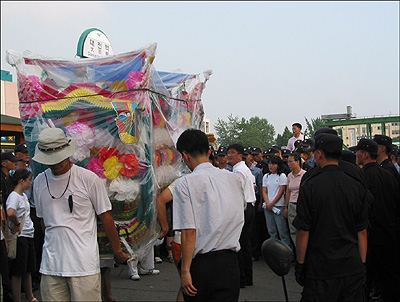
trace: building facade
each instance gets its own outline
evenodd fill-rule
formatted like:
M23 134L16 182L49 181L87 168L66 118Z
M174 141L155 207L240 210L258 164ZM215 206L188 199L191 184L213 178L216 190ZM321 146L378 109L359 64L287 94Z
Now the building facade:
M395 141L400 135L400 121L392 121L394 122L376 123L370 123L370 133L368 129L368 124L344 125L342 126L340 125L332 127L341 135L344 144L348 147L355 146L361 138L371 138L377 134L384 134L392 138L394 145L399 143Z

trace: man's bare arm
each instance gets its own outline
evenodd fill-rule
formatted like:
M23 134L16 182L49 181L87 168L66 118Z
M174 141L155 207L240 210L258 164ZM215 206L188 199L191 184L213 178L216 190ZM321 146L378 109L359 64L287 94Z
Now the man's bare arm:
M360 255L363 263L367 262L366 261L367 247L367 232L365 228L363 231L358 232L358 243Z
M118 263L126 263L129 258L122 250L118 234L115 225L114 221L111 214L111 211L107 211L99 215L104 227L104 229L111 244L114 256L115 261Z
M157 218L161 227L161 231L159 237L160 239L166 236L169 230L166 208L166 204L172 200L173 196L169 188L166 188L158 195L156 199L157 207Z
M305 260L305 257L307 249L309 236L309 232L307 231L301 230L297 230L296 233L296 245L297 261L298 263L303 264Z
M187 295L192 296L196 295L197 289L193 286L190 272L190 268L194 252L196 239L196 229L183 229L181 235L181 246L182 250L181 267L181 286L183 290Z

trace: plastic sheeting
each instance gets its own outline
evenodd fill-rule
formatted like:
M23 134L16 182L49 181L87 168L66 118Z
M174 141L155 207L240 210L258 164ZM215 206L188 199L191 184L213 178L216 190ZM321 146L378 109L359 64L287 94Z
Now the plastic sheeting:
M140 259L146 246L157 238L159 230L156 218L155 194L188 170L182 162L180 153L175 148L176 139L187 128L201 129L204 115L201 96L204 86L198 75L178 73L158 72L152 64L156 49L155 43L135 51L101 58L68 60L48 58L26 52L22 54L14 51L7 51L7 61L17 69L18 89L22 127L31 158L33 156L39 133L43 129L49 127L63 128L67 136L76 138L76 152L71 158L72 162L94 172L103 180L112 204L112 213L120 236L124 237ZM111 256L111 248L101 223L98 223L98 240L101 254ZM35 176L46 168L33 161L32 166Z

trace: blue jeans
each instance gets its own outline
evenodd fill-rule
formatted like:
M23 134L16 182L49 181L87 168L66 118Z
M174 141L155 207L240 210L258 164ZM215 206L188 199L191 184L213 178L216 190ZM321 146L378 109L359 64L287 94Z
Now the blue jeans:
M284 216L284 206L279 206L275 208L277 208L281 210L280 214L278 215L269 210L265 209L264 210L266 221L268 232L271 238L275 238L279 239L284 243L292 250L290 235L287 224L286 219ZM278 237L279 234L279 238Z

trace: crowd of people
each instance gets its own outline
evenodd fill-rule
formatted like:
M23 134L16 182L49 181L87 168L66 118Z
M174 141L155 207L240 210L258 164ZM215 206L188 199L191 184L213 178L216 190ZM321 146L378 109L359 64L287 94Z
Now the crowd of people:
M201 130L189 129L180 134L176 146L183 160L191 172L179 178L156 196L157 216L161 229L159 239L167 238L167 260L175 263L182 285L177 292L177 301L238 301L240 288L253 286L253 262L260 259L262 243L269 238L279 238L292 252L296 280L303 288L301 301L400 301L400 185L399 150L387 135L375 135L372 140L364 138L347 150L343 150L343 141L333 128L320 128L311 139L301 133L301 124L295 122L292 126L293 135L286 146L273 146L264 152L257 146L244 146L239 142L214 150L209 144L207 136ZM31 161L26 144L17 145L14 151L1 154L1 267L2 301L20 301L22 288L28 301L37 301L33 293L40 287L42 299L46 301L73 300L112 301L109 271L114 262L128 264L128 276L134 281L140 280L139 274L159 274L154 268L154 245L150 245L144 259L130 259L122 250L111 212L111 204L104 186L95 174L72 163L69 158L75 151L75 141L66 136L62 129L50 128L40 132L33 160L48 167L34 179L29 165ZM97 215L102 222L113 249L114 260L107 264L99 258L97 235ZM8 259L7 235L18 233L16 259Z
M303 287L302 301L400 301L400 255L398 251L400 240L400 190L399 149L387 135L376 135L371 139L361 139L357 145L344 150L343 141L333 128L323 128L316 131L312 140L301 133L301 124L295 122L292 126L294 136L290 139L287 146L273 146L263 152L259 147L249 146L245 148L238 143L207 152L206 144L201 146L200 133L193 134L190 147L178 149L184 154L185 163L191 162L190 168L196 176L189 175L182 178L196 178L192 183L182 179L175 187L174 200L174 215L182 215L182 205L192 217L211 217L211 212L221 213L214 208L225 208L224 201L228 191L232 192L237 183L223 184L213 176L212 170L201 172L209 165L215 166L221 171L237 174L241 184L244 203L243 225L239 236L235 233L241 249L236 254L239 268L234 289L212 279L213 287L208 289L202 282L190 280L186 272L197 274L190 261L185 262L185 278L181 277L184 301L221 300L236 300L238 287L252 286L252 262L259 259L262 243L269 238L278 238L293 251L296 281ZM226 225L213 229L211 224L206 226L196 222L173 224L174 230L195 232L196 240L189 239L190 245L186 251L188 259L198 260L224 249L215 243L214 248L198 255L197 251L203 249L204 241L210 244L211 238L218 237L221 229L230 229L229 221L235 218L228 219L223 215ZM212 275L221 269L217 266L205 268L202 273ZM181 197L180 186L181 182L186 184ZM231 197L231 207L240 203ZM202 238L205 229L209 238ZM181 239L182 247L187 239ZM199 196L199 187L203 193ZM232 244L231 251L236 251ZM190 141L188 132L186 138ZM249 192L251 186L254 192ZM234 271L230 271L231 278Z

